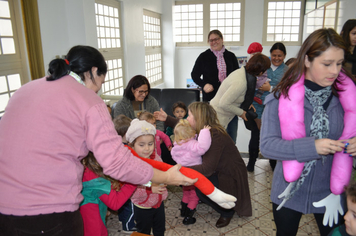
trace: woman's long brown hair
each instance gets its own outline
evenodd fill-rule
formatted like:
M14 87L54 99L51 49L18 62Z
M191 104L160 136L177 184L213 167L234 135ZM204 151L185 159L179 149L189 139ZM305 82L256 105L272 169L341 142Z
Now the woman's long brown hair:
M103 173L103 169L97 161L92 152L89 152L89 153L86 157L81 160L81 163L90 170L99 176L110 181L112 185L112 189L114 189L117 191L119 191L122 184L117 180L114 179L109 176L108 176Z
M307 38L302 45L298 53L296 61L292 65L285 73L280 82L274 90L274 96L278 99L282 95L288 97L288 93L291 86L298 81L301 77L306 72L305 61L306 57L310 62L313 62L315 58L319 56L332 46L341 49L346 53L347 49L343 40L340 35L336 33L335 29L328 28L330 29L320 29L315 31L311 34ZM337 79L332 87L334 95L338 96L337 95L337 83L341 82ZM345 70L343 68L341 71L351 78L354 79L352 75Z
M204 128L205 124L211 126L211 128L215 128L224 134L228 135L226 131L220 123L217 117L217 114L215 110L212 106L205 102L193 102L195 103L191 103L188 107L188 110L191 112L194 117L196 124L196 131L198 135L200 131L200 130Z

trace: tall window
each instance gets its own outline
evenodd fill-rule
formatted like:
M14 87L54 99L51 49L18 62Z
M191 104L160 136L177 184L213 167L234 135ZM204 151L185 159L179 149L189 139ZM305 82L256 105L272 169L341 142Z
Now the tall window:
M333 0L328 2L324 5L316 9L311 11L306 14L306 32L308 35L317 29L324 28L332 28L336 30L337 26L337 15L338 9L337 0Z
M234 0L236 1L228 0L219 1L213 0L199 0L192 2L185 2L179 1L175 3L174 13L174 17L175 39L177 46L199 46L206 45L209 31L217 29L221 31L224 37L224 45L243 45L243 24L244 26L243 18L244 0Z
M29 78L25 68L27 68L26 59L24 51L24 44L20 46L18 34L20 34L20 26L14 22L20 22L21 18L19 18L21 15L19 11L20 6L16 5L19 2L11 0L2 0L0 3L0 70L0 117L3 116L4 112L9 100L16 90L20 88L23 83L27 82L22 78Z
M160 14L144 10L143 21L144 34L145 52L145 58L146 76L149 81L151 86L154 86L158 84L163 83L162 70L162 57L161 34L161 18Z
M123 95L123 90L124 86L123 79L124 75L123 66L123 52L121 40L120 14L119 16L120 9L119 2L114 0L96 0L95 7L96 20L97 32L98 44L99 50L104 56L108 66L108 71L106 77L105 82L102 86L102 94L109 95Z
M304 1L280 0L265 0L265 11L263 44L266 45L273 45L277 41L283 42L286 45L300 45L302 38L302 18L303 14L302 9L304 9Z

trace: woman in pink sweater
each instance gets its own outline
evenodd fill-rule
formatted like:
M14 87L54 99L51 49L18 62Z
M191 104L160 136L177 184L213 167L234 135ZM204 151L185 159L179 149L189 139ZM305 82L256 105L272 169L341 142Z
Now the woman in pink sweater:
M79 209L79 205L83 198L81 194L84 168L80 161L92 150L98 162L102 166L104 174L121 181L136 184L143 184L149 181L177 185L196 182L184 176L179 171L179 166L174 167L165 172L154 169L149 165L135 157L122 143L121 137L118 136L105 103L97 94L105 80L107 69L104 57L97 49L89 46L75 46L66 53L66 59L53 59L49 65L49 76L31 81L23 86L12 95L0 123L0 227L0 235L15 235L19 232L25 232L35 234L39 232L48 235L79 235L83 235L83 222Z

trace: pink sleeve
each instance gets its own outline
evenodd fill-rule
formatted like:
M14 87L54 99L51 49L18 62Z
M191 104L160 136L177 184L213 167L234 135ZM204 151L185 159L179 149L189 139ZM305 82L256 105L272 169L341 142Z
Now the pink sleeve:
M202 129L199 134L199 136L197 142L194 142L192 146L192 151L200 155L202 155L206 153L209 149L211 145L211 137L210 130L208 129Z
M172 145L170 138L163 132L159 130L155 130L157 131L157 135L162 139L165 144L167 148L171 147Z
M88 110L85 119L85 131L86 139L84 145L86 145L89 150L93 152L97 160L102 167L105 174L110 176L123 182L129 182L135 184L145 184L153 177L153 168L149 165L133 155L129 149L122 144L122 138L117 133L115 129L109 113L108 112L105 103L99 103Z
M137 186L127 183L123 185L119 191L117 191L112 189L109 195L105 194L99 197L102 202L109 208L113 210L118 210L131 196L135 190Z

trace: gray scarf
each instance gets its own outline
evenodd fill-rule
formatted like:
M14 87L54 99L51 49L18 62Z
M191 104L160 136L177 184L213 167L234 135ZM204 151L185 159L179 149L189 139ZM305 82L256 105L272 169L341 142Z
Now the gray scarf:
M305 96L313 107L313 111L312 120L310 128L310 137L316 137L316 139L320 139L328 137L329 131L329 123L328 116L325 111L323 107L324 103L327 101L331 94L331 86L322 89L317 91L313 91L305 86ZM290 199L294 194L303 184L305 179L309 174L312 168L316 164L316 160L312 160L314 161L309 161L304 164L303 170L301 175L297 181L291 183L293 185L289 194L286 195L285 200ZM326 156L322 156L323 164Z

